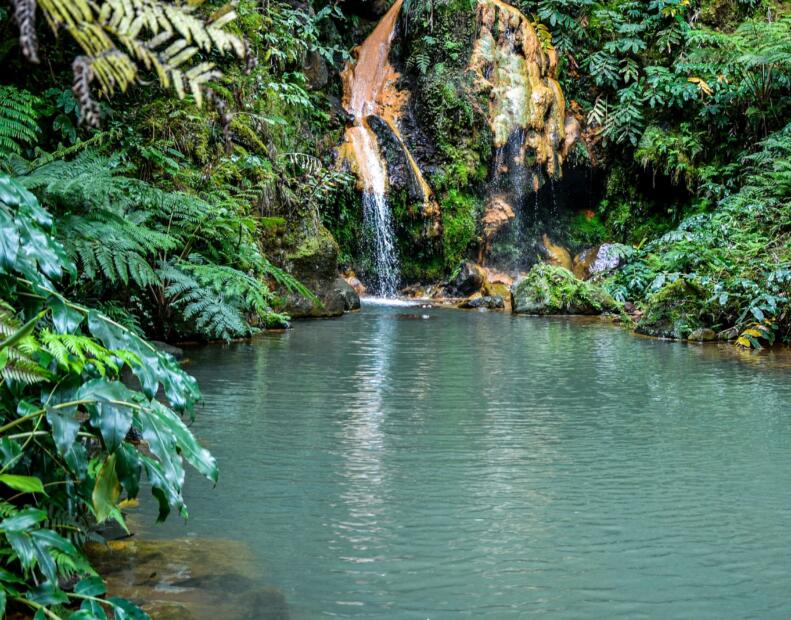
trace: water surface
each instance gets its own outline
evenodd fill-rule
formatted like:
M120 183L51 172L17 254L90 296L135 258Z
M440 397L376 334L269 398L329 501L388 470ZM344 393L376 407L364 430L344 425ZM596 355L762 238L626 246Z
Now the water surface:
M216 488L192 475L185 492L192 517L186 525L175 519L151 535L235 540L248 547L256 583L282 591L294 620L321 618L409 619L474 618L790 618L791 610L791 376L788 368L763 356L757 366L717 353L716 348L643 339L599 322L515 317L506 314L370 306L341 320L298 323L290 332L266 335L251 343L189 350L190 370L200 381L205 398L193 429L217 457L222 472ZM145 521L153 521L153 507L146 506Z

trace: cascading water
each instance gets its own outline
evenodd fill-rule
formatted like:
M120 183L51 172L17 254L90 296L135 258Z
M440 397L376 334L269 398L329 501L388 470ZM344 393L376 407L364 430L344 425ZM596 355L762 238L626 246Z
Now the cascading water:
M359 127L355 127L355 140L367 163L366 170L365 185L362 198L364 223L366 228L372 232L372 257L376 280L373 287L374 294L383 297L396 297L399 275L399 269L392 214L386 199L386 172L373 140L374 136L363 119Z
M372 237L372 259L374 271L371 289L376 296L392 297L396 295L399 278L398 260L392 214L386 198L387 184L387 171L386 164L379 150L376 136L367 122L367 117L374 114L384 117L384 103L386 86L393 80L394 71L388 59L392 39L398 14L403 0L397 0L369 36L357 50L357 60L345 69L343 76L344 86L344 104L347 110L354 118L354 124L347 129L344 155L351 163L362 185L364 222Z

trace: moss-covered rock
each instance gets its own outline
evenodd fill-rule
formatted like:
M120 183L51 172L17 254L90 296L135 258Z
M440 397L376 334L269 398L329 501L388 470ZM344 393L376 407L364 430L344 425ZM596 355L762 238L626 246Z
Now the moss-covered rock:
M707 289L699 281L681 278L674 282L667 284L649 298L644 313L636 327L637 332L648 336L678 339L684 339L694 332L703 328L708 327L707 302L711 295Z
M519 314L554 315L559 314L581 314L592 315L607 312L615 312L619 310L619 305L613 298L599 287L591 283L579 280L565 268L542 263L534 266L529 273L515 282L511 289L512 313Z

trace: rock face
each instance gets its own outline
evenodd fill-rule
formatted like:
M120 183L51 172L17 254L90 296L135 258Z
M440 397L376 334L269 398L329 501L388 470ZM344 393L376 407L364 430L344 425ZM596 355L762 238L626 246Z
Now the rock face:
M484 309L497 310L504 309L505 305L504 299L500 296L490 296L481 296L466 300L459 305L460 308L467 309Z
M573 123L566 124L565 101L557 79L557 53L542 44L533 25L518 9L498 0L479 0L477 10L479 32L468 66L475 76L475 85L478 91L487 95L489 99L488 119L493 133L496 148L504 147L516 132L519 136L520 163L530 166L543 166L549 175L558 175L565 152L573 142L578 129ZM566 140L567 129L571 140Z
M484 270L478 265L470 261L465 261L462 265L461 269L456 277L449 283L448 287L451 293L463 296L468 296L478 291L483 287L486 277Z
M577 279L571 272L564 268L546 264L539 264L534 266L528 274L515 282L511 289L512 313L519 314L552 315L563 314L576 314L593 315L605 312L618 312L619 306L612 297L597 286Z
M706 319L706 301L710 296L709 292L699 283L681 278L663 287L649 299L644 313L636 327L636 332L646 335L657 337L677 339L684 339L696 332L701 333L700 329L708 327Z

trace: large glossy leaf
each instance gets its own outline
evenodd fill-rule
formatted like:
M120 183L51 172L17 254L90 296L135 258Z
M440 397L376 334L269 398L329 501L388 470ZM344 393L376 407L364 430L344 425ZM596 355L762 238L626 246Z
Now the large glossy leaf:
M2 474L0 477L0 482L17 491L24 493L44 493L43 484L39 478L31 476L14 475L8 474Z
M140 382L144 393L150 398L154 398L161 384L168 400L174 408L180 411L190 409L200 396L195 379L184 372L173 357L156 349L150 344L119 325L115 324L99 312L91 310L88 314L88 324L90 332L101 341L107 349L123 349L135 353L140 359L141 363L133 366L132 371Z
M0 522L0 529L8 533L25 531L40 522L46 519L47 513L42 510L34 508L26 508L7 518Z
M89 576L82 579L74 586L74 593L90 596L100 596L106 593L106 587L102 579L97 576Z
M116 620L151 620L150 616L128 600L117 597L111 597L107 600L115 606L114 612Z
M151 407L140 413L141 422L143 426L144 438L147 428L155 428L160 429L158 435L164 432L165 436L169 438L171 445L175 445L181 455L203 475L216 483L218 475L218 471L214 457L207 450L200 446L195 437L176 413L156 401L152 401Z
M83 384L77 391L77 399L82 400L90 400L96 403L87 406L91 414L90 422L92 426L99 429L108 451L113 452L120 446L130 429L132 422L132 405L137 398L136 394L118 381L111 381L104 379L94 379Z
M27 599L46 606L67 603L69 598L57 585L52 582L48 582L30 590L27 595Z
M52 435L59 453L64 456L68 454L71 450L77 437L80 427L77 406L56 409L48 408L46 414L46 418L52 429Z
M170 482L166 476L160 463L154 459L141 454L140 459L152 488L151 491L158 502L159 511L157 520L161 522L165 520L172 509L177 510L186 519L187 514L181 494L181 487Z

